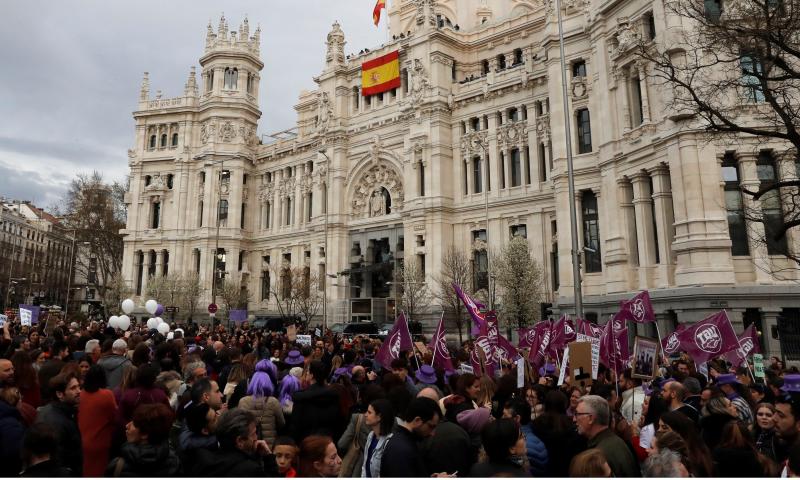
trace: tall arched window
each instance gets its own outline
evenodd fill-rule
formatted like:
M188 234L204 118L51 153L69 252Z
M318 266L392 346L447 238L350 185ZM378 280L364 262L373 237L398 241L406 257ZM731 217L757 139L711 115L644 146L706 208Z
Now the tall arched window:
M167 145L167 134L162 134L161 137L160 146L161 148L165 148Z
M779 188L767 192L760 198L765 235L765 241L769 255L785 255L787 251L787 242L785 233L781 232L783 225L783 213ZM778 181L774 159L770 152L762 151L759 155L757 162L757 175L760 182L760 189L764 190L770 187Z
M155 149L156 147L157 138L156 135L151 135L149 143L149 149Z
M174 133L172 136L172 140L171 145L172 147L176 147L178 144L178 140L179 138L178 133Z
M738 166L735 156L732 152L727 152L723 158L722 169L722 176L725 183L724 190L725 200L729 230L729 234L732 244L731 248L733 256L744 256L749 255L749 249L747 233L747 228L741 189L740 188L740 178Z
M228 215L228 201L223 199L219 201L219 206L218 217L219 221L224 223L227 219Z
M235 68L226 68L224 72L224 88L233 90L237 89L238 79L238 70Z

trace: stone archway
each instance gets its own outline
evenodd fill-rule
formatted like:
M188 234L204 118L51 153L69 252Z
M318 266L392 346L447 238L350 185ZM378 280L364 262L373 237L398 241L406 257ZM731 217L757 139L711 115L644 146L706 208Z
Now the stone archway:
M381 161L372 165L361 173L353 191L351 205L351 211L354 217L363 218L378 217L394 213L398 213L402 210L403 200L403 190L402 179L395 169L388 163Z

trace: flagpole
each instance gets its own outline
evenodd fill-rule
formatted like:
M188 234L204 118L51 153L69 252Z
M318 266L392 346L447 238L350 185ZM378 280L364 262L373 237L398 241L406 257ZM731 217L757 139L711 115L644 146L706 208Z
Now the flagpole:
M415 350L415 345L413 339L413 337L410 332L409 323L408 318L405 311L403 313L404 317L406 317L406 322L405 322L409 338L412 342L412 352L418 371L420 368L419 361L417 357L414 348Z
M662 361L662 365L668 365L669 363L666 358L666 354L663 347L663 343L658 324L658 320L654 320L655 325L659 342L659 348L661 352Z
M436 330L437 338L434 339L434 346L431 366L434 367L437 349L439 343L438 339L438 335L440 328L438 327L442 327L443 318L444 314L444 311L442 311L439 324Z

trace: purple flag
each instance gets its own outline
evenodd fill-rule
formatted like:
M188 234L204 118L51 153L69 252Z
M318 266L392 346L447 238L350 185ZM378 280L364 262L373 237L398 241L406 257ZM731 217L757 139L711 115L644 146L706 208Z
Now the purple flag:
M511 342L501 335L498 335L498 341L495 349L495 353L498 363L502 361L511 362L515 362L519 356L517 349L511 344Z
M494 343L496 344L497 331L496 318L493 311L487 313L486 317L487 321L483 324L479 335L475 340L475 349L479 349L483 352L483 356L486 360L484 364L484 371L487 376L493 377L496 365L495 356L495 345L493 345L490 335L494 335ZM492 327L492 322L494 325L494 334L491 333ZM480 362L481 357L477 355L476 351L476 358ZM473 367L475 366L473 360Z
M455 282L452 285L456 294L465 306L473 321L473 325L470 333L474 336L479 335L480 328L485 324L485 314L480 313L480 309L485 307L484 305L476 301L468 295L464 293L460 287Z
M606 324L601 337L600 348L600 361L610 369L620 372L627 368L627 363L630 356L628 341L628 329L624 328L620 330L616 330L613 318Z
M525 348L530 348L535 340L536 331L534 326L527 328L518 328L518 335L519 338L518 343L518 348L522 349Z
M243 309L239 310L229 310L229 317L230 321L239 323L247 320L247 310Z
M685 324L679 324L674 332L662 340L662 348L663 352L667 355L671 355L680 351L681 344L680 333L687 328Z
M583 334L591 337L600 339L604 330L603 327L599 326L581 318L577 318L577 323L578 331Z
M390 369L392 360L399 358L402 351L408 351L413 349L413 345L406 319L401 311L394 325L383 343L376 356L376 360L386 369Z
M680 348L688 353L698 365L710 359L724 354L739 347L739 341L725 311L721 311L679 332Z
M550 346L552 331L551 322L547 321L541 321L534 327L535 333L535 338L530 347L529 360L533 368L538 369L544 362Z
M566 345L576 340L577 333L573 324L565 313L558 321L553 324L552 328L550 346L550 354L555 356L559 350L563 350Z
M444 325L444 316L443 314L429 345L429 349L433 352L432 366L435 368L440 368L446 371L454 371L449 351L447 346Z
M23 304L19 304L19 314L20 320L22 325L26 325L30 326L33 325L38 324L38 320L40 313L40 307L31 305Z
M754 324L752 324L738 337L739 347L725 354L725 359L734 366L737 367L744 365L748 356L754 353L761 353L761 350L757 331Z
M648 291L644 290L629 300L621 301L620 310L617 316L624 321L630 320L639 323L648 323L655 322L655 315Z

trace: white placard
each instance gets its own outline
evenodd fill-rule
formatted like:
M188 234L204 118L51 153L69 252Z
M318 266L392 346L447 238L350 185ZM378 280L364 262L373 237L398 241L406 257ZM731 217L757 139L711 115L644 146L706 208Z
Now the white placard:
M525 385L525 358L520 358L516 360L517 374L517 387L522 389Z
M302 345L306 345L310 346L312 344L312 340L311 335L296 335L296 340L298 344Z
M32 313L31 311L26 309L20 308L19 310L21 325L24 326L31 326L32 324Z
M8 320L8 318L6 315L2 314L0 314L0 328L3 328L5 324Z
M709 371L707 362L703 362L702 364L696 366L698 373L701 373L707 380L709 377Z
M461 374L470 373L470 374L474 373L472 365L468 365L468 364L463 363L459 365L459 369Z
M319 328L315 328L314 333L316 337L321 337L322 335L322 333L320 329Z
M568 345L564 352L564 355L561 364L560 372L558 381L557 385L560 386L564 384L569 360L569 347Z
M576 337L576 341L581 342L591 342L592 370L592 379L597 380L599 366L600 352L600 339L599 339L579 333L578 333Z

